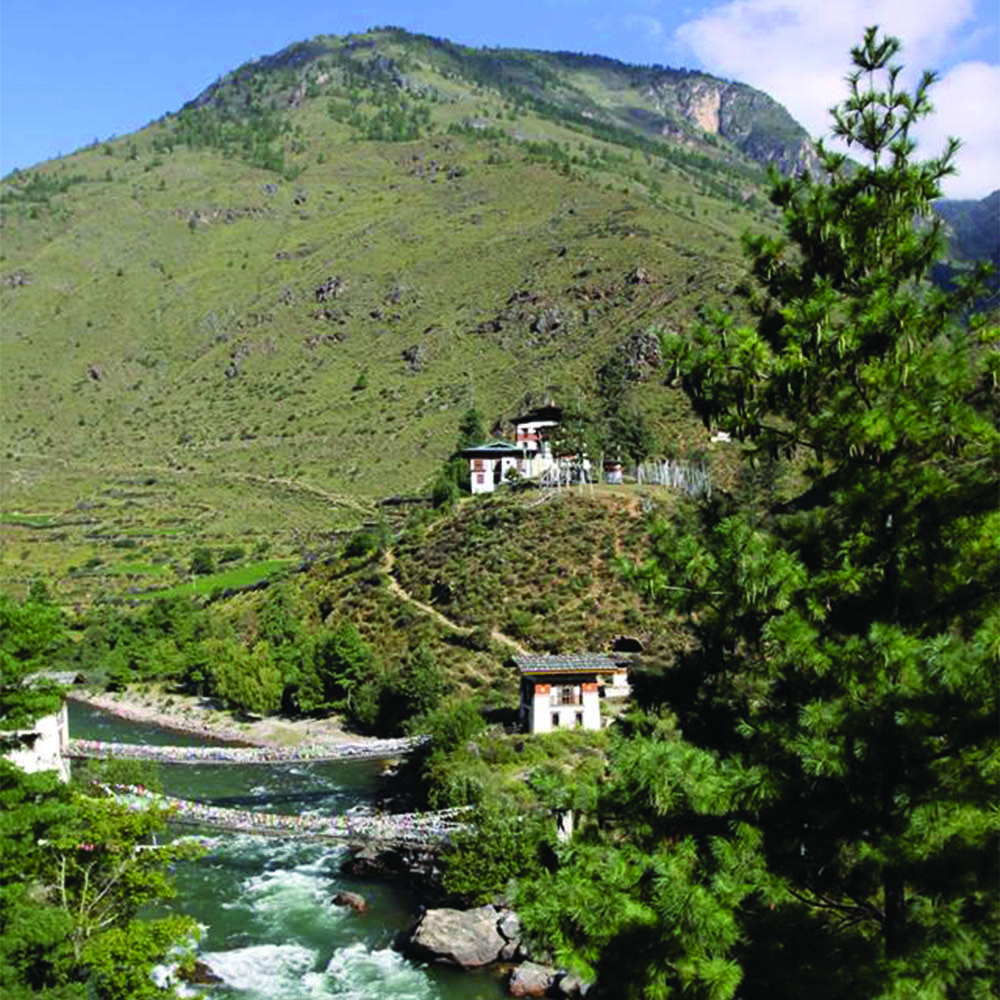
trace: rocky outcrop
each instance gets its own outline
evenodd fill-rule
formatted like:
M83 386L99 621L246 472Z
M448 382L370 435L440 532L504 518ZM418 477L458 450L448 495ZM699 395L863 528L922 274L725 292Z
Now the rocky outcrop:
M31 282L28 274L24 269L19 269L11 273L0 278L0 286L5 287L22 287L26 286Z
M346 283L338 276L330 276L322 283L314 289L314 297L317 302L326 302L339 297L346 291Z
M435 852L420 848L395 847L382 849L369 845L362 846L352 845L351 854L341 865L341 872L354 878L369 879L392 879L409 885L420 892L424 898L435 893L440 877L439 860Z
M726 81L700 73L683 73L667 70L650 82L647 94L654 102L664 121L663 134L691 141L701 133L720 136L730 141L740 152L761 164L775 164L783 173L797 174L807 169L815 171L818 162L809 135L784 107L768 95L745 84Z
M407 945L407 953L417 958L470 968L480 967L497 961L506 942L498 928L498 915L493 906L488 905L465 911L447 908L428 910L416 926Z
M402 357L407 363L407 370L411 373L417 373L423 370L427 364L427 352L425 347L421 344L414 344L407 348L402 353Z

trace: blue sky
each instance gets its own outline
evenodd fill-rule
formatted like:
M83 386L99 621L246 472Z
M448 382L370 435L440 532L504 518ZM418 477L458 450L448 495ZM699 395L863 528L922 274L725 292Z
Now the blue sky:
M509 0L503 3L372 1L364 4L297 0L287 4L261 0L174 0L163 4L118 0L0 0L0 175L115 134L125 134L178 107L220 75L243 62L320 33L343 34L377 25L393 24L471 45L496 45L592 52L634 62L698 68L757 86L781 101L816 136L828 126L827 109L843 95L848 50L868 23L876 23L902 38L907 69L935 68L943 76L934 94L939 113L924 134L927 152L936 152L948 133L964 138L960 175L946 190L952 196L981 197L1000 185L1000 15L998 0L721 0L680 4L662 0Z

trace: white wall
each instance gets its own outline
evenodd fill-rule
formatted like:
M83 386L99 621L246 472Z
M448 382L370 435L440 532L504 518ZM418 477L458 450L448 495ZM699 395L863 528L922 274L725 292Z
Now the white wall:
M528 731L532 733L545 733L564 728L581 728L595 730L601 727L599 694L597 683L573 684L576 704L561 704L559 694L563 686L569 686L572 682L569 678L566 684L555 685L539 684L534 687L527 720Z
M38 719L33 726L27 729L16 731L20 735L38 734L32 745L6 753L6 758L23 770L30 773L47 770L56 770L61 780L68 783L70 777L69 762L62 752L68 747L68 717L66 705L57 713Z
M494 483L494 471L497 458L488 457L479 459L469 459L470 465L470 481L472 494L492 493L499 485ZM501 466L501 483L507 482L506 477L509 470L514 469L523 475L531 473L526 473L527 464L516 456L504 456L499 459ZM479 461L480 467L475 466Z

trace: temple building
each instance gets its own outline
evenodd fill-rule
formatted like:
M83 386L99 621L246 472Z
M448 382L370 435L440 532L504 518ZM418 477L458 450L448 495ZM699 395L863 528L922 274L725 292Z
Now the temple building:
M622 662L606 655L589 653L558 655L518 655L513 658L521 674L520 714L523 727L529 733L546 733L561 728L580 728L596 730L601 728L600 697L620 697L628 694L627 670Z

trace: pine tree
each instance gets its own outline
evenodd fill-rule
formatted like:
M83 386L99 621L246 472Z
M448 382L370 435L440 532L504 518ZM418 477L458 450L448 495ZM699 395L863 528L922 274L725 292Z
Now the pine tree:
M660 556L644 573L646 586L691 616L694 644L650 697L675 711L689 740L726 758L763 769L762 802L740 811L762 831L769 869L785 881L786 909L820 925L831 949L847 940L865 956L868 995L929 997L986 995L996 965L998 640L997 375L996 331L971 314L977 283L944 293L925 280L942 243L930 210L959 146L953 139L941 157L916 162L912 129L930 110L928 72L911 95L898 88L897 40L870 29L854 51L849 98L834 114L834 132L866 156L860 167L819 146L824 177L776 180L771 199L783 210L786 238L754 237L745 240L757 286L749 295L757 326L737 327L725 316L703 326L675 362L692 403L710 426L728 431L759 455L792 461L806 476L803 492L760 511L706 506L695 531L679 538L660 528Z
M774 481L802 486L741 504L717 494L674 521L654 526L655 558L632 572L646 593L689 623L690 643L670 668L642 677L636 693L647 712L617 752L595 825L560 856L561 866L543 885L524 889L527 922L546 931L562 958L596 971L600 996L785 998L789 997L977 998L994 995L998 920L999 641L997 468L998 453L996 331L971 314L976 282L945 293L925 280L941 240L930 210L959 146L923 162L914 159L913 127L930 111L928 73L911 94L898 88L897 41L869 29L855 51L849 98L834 114L835 132L866 158L860 166L819 145L822 178L772 179L772 201L782 209L786 236L745 239L754 281L747 291L755 325L742 327L723 314L710 317L672 357L683 387L708 426L727 431L754 457L774 463ZM584 880L598 883L602 922L590 919Z

